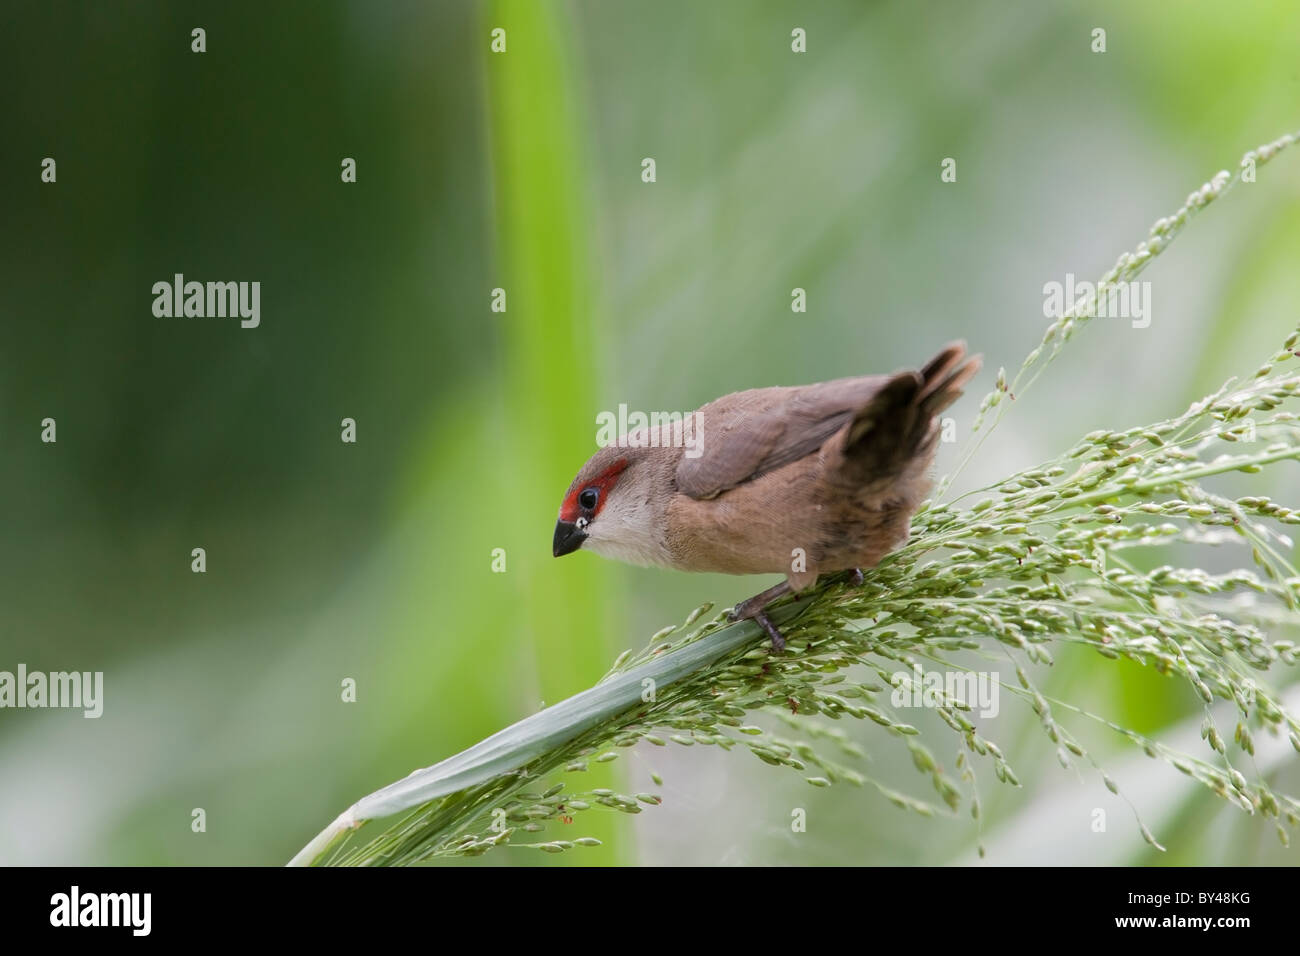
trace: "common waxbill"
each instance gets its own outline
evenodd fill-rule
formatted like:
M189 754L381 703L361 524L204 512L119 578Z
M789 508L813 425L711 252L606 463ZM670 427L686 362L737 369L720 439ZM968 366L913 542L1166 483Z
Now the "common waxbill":
M871 568L908 538L911 517L930 489L929 473L939 436L938 414L954 402L981 364L960 342L949 345L919 371L841 379L803 386L758 388L726 395L705 405L681 423L635 429L595 453L580 470L562 500L552 548L557 557L582 549L635 564L734 574L782 573L787 580L734 607L731 619L751 618L763 628L779 652L785 641L764 612L768 604L786 593L806 589L824 573Z

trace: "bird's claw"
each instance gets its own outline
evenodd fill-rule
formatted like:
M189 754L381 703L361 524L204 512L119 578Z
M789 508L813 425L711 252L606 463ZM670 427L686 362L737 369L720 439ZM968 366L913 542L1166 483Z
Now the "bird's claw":
M772 648L775 653L781 653L785 646L785 638L762 610L745 610L743 605L737 605L730 610L727 615L728 621L733 623L740 620L752 620L759 625L771 640Z
M784 637L776 627L765 614L760 612L753 618L767 634L771 641L773 652L779 654L783 652L786 643Z

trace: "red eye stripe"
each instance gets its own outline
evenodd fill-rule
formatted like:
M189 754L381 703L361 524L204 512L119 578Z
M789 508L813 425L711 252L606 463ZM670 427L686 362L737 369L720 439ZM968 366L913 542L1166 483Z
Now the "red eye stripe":
M575 486L563 502L560 512L560 521L574 522L583 512L577 500L585 489L594 488L599 489L599 498L593 516L599 514L603 508L609 492L628 465L627 459L620 459L593 479Z

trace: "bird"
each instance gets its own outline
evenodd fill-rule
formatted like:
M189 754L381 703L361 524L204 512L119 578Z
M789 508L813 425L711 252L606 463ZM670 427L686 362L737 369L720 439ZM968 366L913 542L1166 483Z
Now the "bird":
M921 368L793 386L760 387L725 395L676 420L640 426L602 447L581 467L562 499L553 539L553 556L560 557L582 549L631 564L740 575L782 573L786 579L730 609L731 621L751 619L768 635L774 652L781 653L786 641L765 612L773 600L811 588L821 576L846 571L860 585L863 573L908 539L911 519L932 488L930 473L940 437L940 413L951 405L981 366L981 356L968 356L964 342L950 343Z

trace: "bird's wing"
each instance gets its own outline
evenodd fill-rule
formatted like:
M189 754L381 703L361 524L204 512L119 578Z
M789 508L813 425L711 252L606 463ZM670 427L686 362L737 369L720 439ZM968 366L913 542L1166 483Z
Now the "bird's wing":
M675 473L679 491L695 499L707 499L817 451L828 438L847 425L888 379L882 376L867 376L803 386L756 389L723 397L695 412L701 454L694 458L684 454Z

